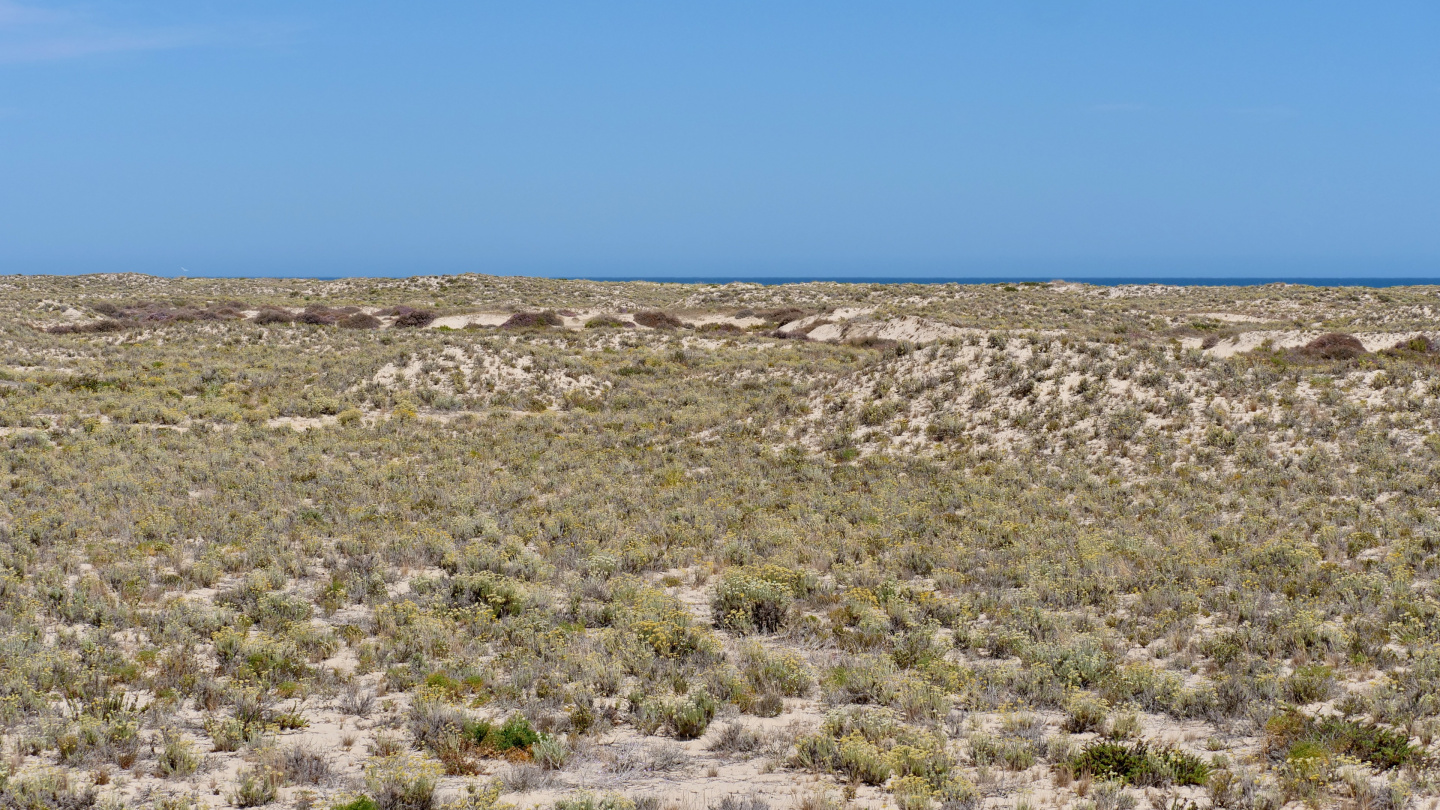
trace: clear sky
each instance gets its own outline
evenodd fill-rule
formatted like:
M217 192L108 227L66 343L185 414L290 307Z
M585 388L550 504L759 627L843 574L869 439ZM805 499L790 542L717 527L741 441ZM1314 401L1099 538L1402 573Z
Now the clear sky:
M0 0L0 273L138 271L158 274L322 276L466 272L620 276L1366 276L1440 275L1440 4L1433 0L1227 2L1043 0L916 2L545 2L489 2Z

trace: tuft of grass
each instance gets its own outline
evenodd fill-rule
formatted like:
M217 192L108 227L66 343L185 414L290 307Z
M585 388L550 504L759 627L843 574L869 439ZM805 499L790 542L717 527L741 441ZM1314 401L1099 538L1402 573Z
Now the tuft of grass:
M273 770L262 766L257 766L242 770L238 775L235 791L229 797L231 804L239 808L257 807L267 805L276 800L281 782L281 775Z

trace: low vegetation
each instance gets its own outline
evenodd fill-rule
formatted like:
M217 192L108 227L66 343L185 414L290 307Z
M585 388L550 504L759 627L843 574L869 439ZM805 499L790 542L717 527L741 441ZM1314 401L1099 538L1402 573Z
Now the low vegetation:
M723 810L897 806L905 810L1030 806L1129 808L1423 807L1440 795L1440 499L1439 290L1046 285L673 285L476 277L259 282L96 277L6 279L0 307L0 808L288 806L372 810L530 806L661 810L694 795Z

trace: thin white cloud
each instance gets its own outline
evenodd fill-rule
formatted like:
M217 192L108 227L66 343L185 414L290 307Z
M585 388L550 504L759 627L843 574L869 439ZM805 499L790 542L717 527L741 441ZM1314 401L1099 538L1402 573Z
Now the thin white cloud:
M6 0L0 0L0 29L8 27L62 22L73 19L75 15L65 12L40 8Z
M262 26L244 25L240 27L131 25L100 19L91 14L64 8L45 8L12 0L0 0L0 64L58 61L114 53L169 50L209 45L232 45L266 43L285 38L295 30L292 26Z
M19 42L0 42L0 63L34 62L62 60L109 53L162 50L193 46L204 40L194 32L176 31L172 32L100 33L35 38Z

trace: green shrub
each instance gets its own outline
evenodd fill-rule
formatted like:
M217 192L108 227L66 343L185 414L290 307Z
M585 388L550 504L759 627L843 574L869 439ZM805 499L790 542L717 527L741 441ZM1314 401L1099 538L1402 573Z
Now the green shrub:
M517 615L527 605L527 596L520 584L505 577L487 572L452 577L448 584L449 605L456 607L468 607L476 605L489 606L497 615L504 616Z
M1117 779L1125 783L1142 786L1160 786L1168 784L1191 785L1203 785L1209 775L1209 767L1198 757L1171 747L1153 748L1143 741L1126 744L1117 742L1103 741L1090 744L1081 751L1070 764L1073 771L1101 778Z
M263 806L272 803L276 799L281 780L281 775L271 769L258 766L243 770L238 774L236 791L229 798L234 806L243 808Z
M934 792L929 784L923 779L913 776L899 776L891 782L889 788L894 798L896 807L900 810L929 810L933 804L933 796Z
M636 810L636 803L620 794L612 793L607 793L599 795L589 792L582 792L558 799L553 806L554 810Z
M859 418L860 424L867 426L875 426L883 424L897 414L899 410L899 403L891 400L869 403L862 407Z
M915 777L923 779L927 784L937 787L941 785L949 778L952 768L951 758L942 741L937 738L912 740L913 744L897 744L887 752L887 757L897 775L905 777Z
M794 766L811 771L839 774L849 779L879 785L895 773L903 777L916 777L937 788L947 781L951 766L943 738L915 730L899 722L894 711L870 707L850 707L829 713L818 732L801 736L796 742L796 751L791 761Z
M429 810L433 802L433 795L443 769L434 761L421 758L409 753L398 753L388 756L374 758L367 764L364 773L364 780L368 794L373 797L377 810Z
M1104 730L1109 714L1109 706L1103 701L1084 693L1076 693L1067 700L1065 706L1065 718L1063 722L1063 730L1072 733L1100 732Z
M205 722L206 732L211 735L214 752L232 752L261 740L264 734L264 727L262 723L249 723L233 717L221 719L210 719Z
M879 748L856 733L836 741L837 745L834 756L833 769L852 780L872 785L882 785L891 775L893 768Z
M184 777L195 773L199 766L199 761L190 742L173 732L167 731L163 736L163 746L157 758L157 775L164 777Z
M970 738L971 757L977 766L985 767L998 765L1008 770L1015 771L1025 770L1034 765L1037 757L1037 743L1027 739L1007 736L1003 737L995 737L984 734L977 734Z
M962 777L947 779L934 793L934 798L939 804L941 810L974 810L980 805L981 795L975 785Z
M757 642L743 645L740 651L740 667L751 687L759 694L776 694L791 697L803 697L809 694L814 684L814 677L801 655L790 651L769 651Z
M542 767L548 770L557 770L563 768L570 754L570 749L562 739L549 735L541 735L539 739L531 746L531 752L536 762Z
M718 710L718 704L705 691L699 691L671 704L668 708L668 720L675 733L677 738L684 740L695 739L703 735Z
M783 625L788 607L794 600L793 592L787 585L738 571L731 571L723 575L717 582L712 607L717 626L739 633L774 633Z
M468 726L466 733L477 746L497 754L501 754L514 750L528 751L541 739L541 735L534 730L527 718L517 713L508 717L503 723L496 725L484 720L475 721Z
M51 810L51 808L83 810L94 806L98 802L94 788L88 785L80 786L72 785L69 777L62 771L55 770L32 774L20 779L11 779L8 766L0 768L0 807L11 808L18 810Z
M1316 664L1297 668L1287 679L1285 686L1288 700L1298 704L1307 704L1325 700L1331 697L1336 689L1336 679L1332 668L1322 664Z
M1296 710L1292 709L1277 714L1266 723L1266 743L1272 751L1293 752L1297 745L1309 745L1330 755L1351 756L1384 771L1421 760L1423 752L1412 744L1407 734L1341 717L1329 716L1318 719L1312 718Z
M628 698L630 705L630 722L641 734L648 735L656 734L666 724L668 711L665 703L659 699L648 697L642 693L636 692L630 694Z

